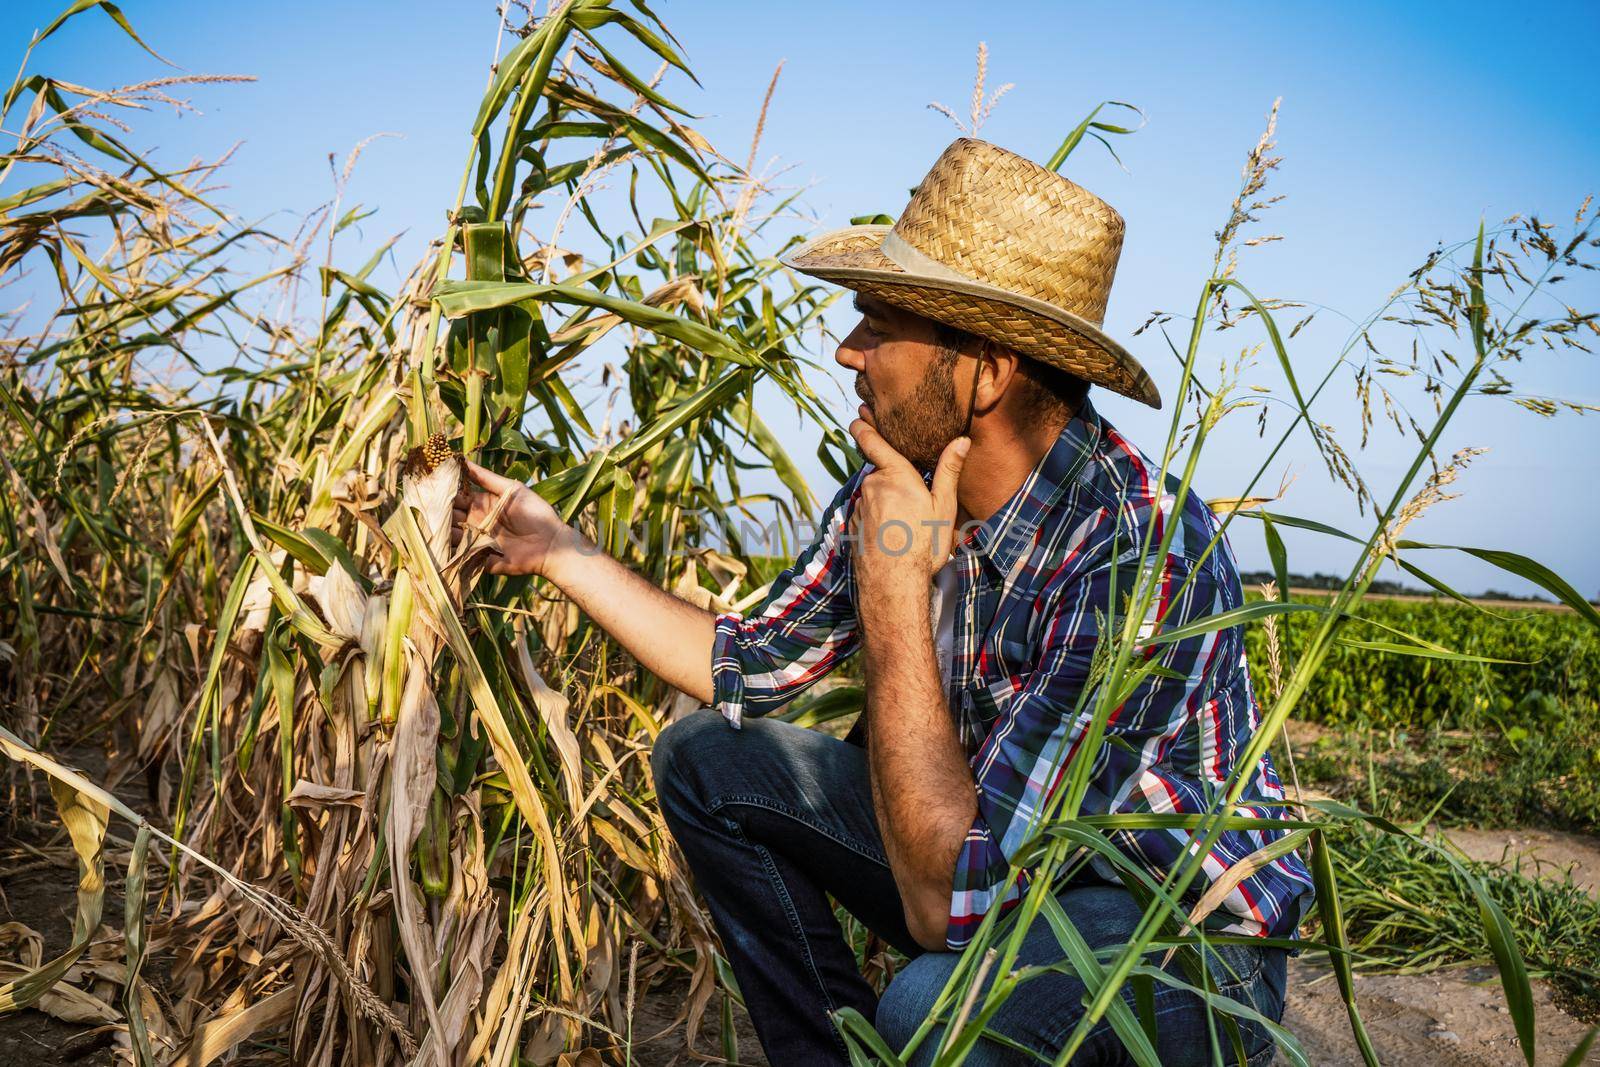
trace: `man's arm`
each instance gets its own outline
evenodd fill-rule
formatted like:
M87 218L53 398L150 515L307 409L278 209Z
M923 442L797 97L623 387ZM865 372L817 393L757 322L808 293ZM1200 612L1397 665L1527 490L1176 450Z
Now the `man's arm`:
M712 652L716 616L685 601L636 574L565 523L543 498L526 486L468 462L468 477L485 492L465 492L456 500L456 521L481 528L502 494L511 494L491 532L502 554L488 568L498 574L537 574L546 577L648 670L682 692L707 703L713 699Z
M661 588L621 563L568 526L547 562L544 574L603 630L625 648L645 668L675 688L701 702L709 704L713 700L712 651L716 616Z
M874 805L910 933L929 950L945 949L955 866L962 843L977 814L975 783L956 733L935 660L930 615L932 563L947 558L957 510L956 491L968 444L964 437L951 444L942 455L930 489L912 465L890 447L869 423L857 418L850 430L875 468L865 477L852 526L855 539L858 612L865 651L869 764Z
M964 839L978 812L974 783L943 691L934 652L926 584L921 597L894 598L876 603L863 620L869 766L874 804L911 935L928 950L945 949L954 867Z
M857 649L857 630L849 558L843 550L844 521L861 478L855 476L842 485L823 515L819 537L773 583L762 608L748 617L733 611L715 615L689 604L628 569L563 523L550 505L530 489L469 462L467 475L486 492L464 492L456 502L457 523L483 528L503 493L510 499L490 530L502 553L489 565L492 573L545 575L652 673L696 699L716 705L736 726L743 713L762 714L784 705Z

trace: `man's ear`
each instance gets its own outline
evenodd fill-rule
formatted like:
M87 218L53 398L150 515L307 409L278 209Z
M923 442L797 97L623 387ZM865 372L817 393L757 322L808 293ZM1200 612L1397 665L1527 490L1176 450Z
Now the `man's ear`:
M1018 372L1021 358L1015 351L988 338L982 338L975 355L979 362L978 373L982 378L978 386L977 408L986 412L996 405L1010 388Z

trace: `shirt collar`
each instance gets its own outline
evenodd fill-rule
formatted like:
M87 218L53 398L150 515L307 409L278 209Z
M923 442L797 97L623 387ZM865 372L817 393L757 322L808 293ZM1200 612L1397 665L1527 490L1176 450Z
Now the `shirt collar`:
M1033 544L1040 523L1082 471L1089 457L1100 444L1103 433L1102 421L1086 397L1082 404L1013 496L970 534L966 542L983 559L988 560L1002 578L1010 572L1021 552Z

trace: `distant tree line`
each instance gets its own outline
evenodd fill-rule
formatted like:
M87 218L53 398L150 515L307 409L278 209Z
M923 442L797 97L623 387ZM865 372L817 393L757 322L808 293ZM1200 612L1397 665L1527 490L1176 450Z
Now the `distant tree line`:
M1292 588L1336 591L1343 584L1344 578L1335 575L1319 573L1308 575L1290 573L1289 580ZM1430 589L1408 585L1400 582L1380 579L1372 583L1370 592L1376 595L1429 595L1435 592ZM1551 603L1550 598L1538 595L1519 595L1495 589L1489 589L1477 594L1468 594L1472 599L1516 601ZM1275 575L1267 571L1241 572L1241 580L1246 587L1254 587L1275 579ZM1600 602L1591 598L1591 602Z

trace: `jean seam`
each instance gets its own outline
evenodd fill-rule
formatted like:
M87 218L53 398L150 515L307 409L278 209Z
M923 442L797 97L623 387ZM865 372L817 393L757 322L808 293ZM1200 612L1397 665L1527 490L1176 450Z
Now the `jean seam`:
M809 972L826 1008L829 1018L829 1030L838 1049L848 1056L848 1047L830 1019L836 1007L818 970L797 911L781 875L773 862L771 852L764 846L751 842L734 820L725 820L729 825L731 832L757 852L790 922L792 931L803 955L806 967Z
M1237 982L1217 983L1217 994L1239 1002L1265 1016L1255 996L1256 991L1263 983L1262 975L1265 964L1264 952L1258 948L1251 952L1255 966ZM1234 1017L1242 1031L1247 1027L1253 1030L1260 1025L1247 1018ZM1259 1050L1255 1053L1247 1055L1247 1067L1257 1067L1254 1061L1261 1054ZM1271 1050L1276 1047L1269 1031L1264 1031L1267 1040L1266 1049Z
M890 867L886 855L861 846L853 840L846 838L787 806L760 795L735 794L719 798L707 806L707 812L714 815L720 813L722 809L730 805L743 804L782 814L802 824L853 852L886 868Z

